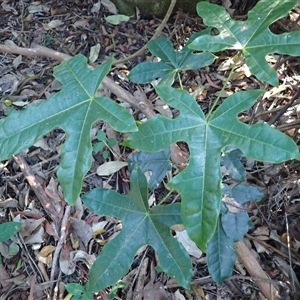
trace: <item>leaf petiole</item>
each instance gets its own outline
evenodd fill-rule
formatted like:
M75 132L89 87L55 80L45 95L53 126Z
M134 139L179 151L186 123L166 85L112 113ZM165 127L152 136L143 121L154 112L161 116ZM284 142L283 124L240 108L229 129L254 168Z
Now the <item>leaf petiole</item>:
M171 189L165 197L163 197L163 199L156 205L159 206L165 202L172 193L173 193L174 189Z
M206 118L208 122L213 112L215 107L219 101L219 100L225 89L232 76L238 62L241 55L241 51L239 51L237 55L236 59L234 59L234 63L228 76L222 88L214 102L212 106L207 114Z
M178 79L180 85L180 89L183 90L183 87L181 77L179 73L177 73Z

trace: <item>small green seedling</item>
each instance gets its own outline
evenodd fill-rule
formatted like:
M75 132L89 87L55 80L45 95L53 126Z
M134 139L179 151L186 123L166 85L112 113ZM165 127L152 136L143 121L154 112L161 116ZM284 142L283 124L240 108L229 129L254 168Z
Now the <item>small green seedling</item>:
M8 240L20 230L22 224L18 222L5 222L7 223L0 224L0 229L1 233L0 238L0 242L4 242Z
M109 151L113 152L112 148L118 143L117 139L113 138L106 138L106 134L102 131L100 129L97 133L97 138L98 142L96 142L93 146L93 150L96 154L97 153L102 150L102 156L105 161L107 159L109 155Z

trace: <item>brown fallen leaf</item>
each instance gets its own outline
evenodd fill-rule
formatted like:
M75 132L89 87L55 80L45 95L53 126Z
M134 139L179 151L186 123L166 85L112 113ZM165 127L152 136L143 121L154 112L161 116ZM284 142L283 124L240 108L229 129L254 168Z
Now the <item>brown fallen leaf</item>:
M249 249L243 241L240 241L235 243L235 247L237 255L239 260L244 266L247 270L250 275L251 276L255 278L255 281L258 286L263 294L267 299L280 299L278 290L277 290L275 286L269 282L268 282L270 278L267 275L261 267L260 265L254 257ZM262 280L257 280L257 278L261 278ZM264 281L265 278L266 281Z

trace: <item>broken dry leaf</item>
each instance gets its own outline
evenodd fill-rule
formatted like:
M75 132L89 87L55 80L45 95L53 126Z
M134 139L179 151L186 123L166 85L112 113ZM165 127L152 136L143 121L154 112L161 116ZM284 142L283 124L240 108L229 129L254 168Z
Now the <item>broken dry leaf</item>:
M45 265L47 265L48 268L50 268L52 264L53 260L52 257L52 253L48 254L50 255L44 256L40 255L40 253L37 253L36 255L36 259L41 263Z
M224 71L231 70L234 65L234 61L233 59L229 57L229 58L225 60L221 63L219 65L217 69L217 71Z
M95 44L97 45L91 47L89 58L89 62L92 63L93 63L97 60L101 47L99 43Z
M274 261L276 261L278 266L280 266L281 271L283 271L288 278L292 281L295 287L295 290L299 291L300 289L300 284L297 277L295 272L289 263L287 262L278 255L274 255L273 257Z
M46 151L51 151L51 149L48 145L44 139L45 138L40 138L34 145L35 147L40 148L41 148Z
M254 240L253 239L253 243L255 247L256 251L258 254L267 252L268 253L267 249L262 245L258 242Z
M261 227L257 227L252 234L252 235L257 237L258 239L263 240L267 240L271 239L269 237L270 231L268 227L266 226L259 226Z
M70 232L72 233L74 240L78 240L84 247L84 251L87 247L88 243L92 237L93 236L93 232L91 226L87 224L86 223L85 221L77 219L78 218L71 217L70 219L71 227Z
M6 74L0 78L0 91L2 95L7 94L11 94L15 92L19 83L19 81L15 75L10 74Z
M22 55L19 55L14 59L12 64L15 69L17 69L20 64L21 64L22 60Z
M108 221L99 221L101 222L94 223L92 226L93 235L96 235L101 234L105 232L106 232L105 227L108 223Z
M51 16L65 14L68 12L68 9L64 7L57 7L55 8L51 7Z
M98 2L94 3L92 8L91 11L93 13L95 13L99 12L101 6L101 2L99 0Z
M225 194L222 200L225 204L229 211L229 212L234 213L239 213L242 209L243 211L243 205L242 205L233 198Z
M196 299L199 300L204 300L205 298L204 290L203 289L200 285L200 284L195 283L191 285L192 289L194 292L196 296Z
M101 0L101 4L111 13L115 15L119 12L118 11L115 5L112 1L108 0Z
M176 290L175 294L174 292L175 300L186 300L184 296L181 294L179 290Z
M249 78L251 75L251 73L248 66L245 64L242 65L238 68L236 69L235 73L239 73L244 75ZM237 74L236 77L235 75L236 79L238 79L237 76L238 78Z
M91 19L92 18L84 18L86 19L81 19L77 21L72 25L76 28L81 26L82 27L88 24Z
M56 247L52 245L48 245L44 247L39 251L39 255L40 255L44 257L46 257L50 254L54 252L55 248Z
M89 269L94 262L96 258L94 255L90 255L85 252L80 250L72 251L69 254L69 258L67 258L68 256L67 252L63 248L62 250L59 257L60 269L64 274L69 275L73 274L75 270L76 266L76 262L80 261L84 263Z
M40 12L49 12L50 8L49 6L43 5L30 5L29 7L28 5L27 11L28 9L28 13L32 13L32 14Z
M158 100L160 99L156 100L155 105L155 110L156 110L161 114L169 118L173 118L173 114L169 106L165 104L160 100Z
M176 231L176 236L178 241L182 244L189 254L197 258L199 258L202 256L202 252L197 246L189 237L186 231L186 230L182 231Z
M0 207L3 208L14 208L18 207L19 203L17 200L11 198L9 199L5 199L7 200L0 201Z
M74 236L71 232L70 235L70 239L72 247L72 248L77 250L79 248L80 244L78 239L74 238Z
M100 176L108 176L112 174L113 174L118 171L122 168L128 165L128 163L127 162L117 161L109 161L111 162L107 162L98 167L96 173Z
M46 218L42 218L38 219L20 219L19 222L21 222L23 224L20 230L20 234L21 234L23 238L31 235L34 234L43 223L45 219Z
M44 29L48 30L49 29L53 29L58 27L62 25L64 23L60 20L51 20L53 21L48 22L50 23L44 24L43 23Z
M13 6L9 5L10 4L6 3L11 1L2 1L1 6L5 11L10 12L11 12L16 15L17 13L18 15L18 13Z
M161 282L159 282L159 281L154 284L150 281L144 288L144 300L162 300L166 299L167 296L163 286Z

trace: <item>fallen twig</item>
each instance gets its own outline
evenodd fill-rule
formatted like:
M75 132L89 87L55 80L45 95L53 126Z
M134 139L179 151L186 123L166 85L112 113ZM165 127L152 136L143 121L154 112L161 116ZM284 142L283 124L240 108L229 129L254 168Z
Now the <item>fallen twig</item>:
M53 204L52 200L47 196L42 186L37 180L33 172L25 160L21 155L16 155L14 156L13 156L16 162L17 162L25 177L40 202L45 210L47 211L47 213L55 223L55 224L59 224L59 215Z
M117 84L111 79L107 77L105 77L102 82L103 87L107 89L114 94L119 98L131 105L142 112L148 119L152 118L155 114L152 108L148 105L147 101L138 100L130 93ZM21 54L27 56L43 56L51 58L55 60L60 61L71 58L71 56L36 44L33 48L24 48L16 46L9 46L0 44L0 51L17 54ZM181 153L179 147L175 144L171 146L171 158L176 165L180 167L185 167L187 162L185 158Z
M67 231L67 226L69 219L70 215L70 211L71 207L68 205L66 205L64 215L61 224L60 233L60 237L56 246L55 251L53 257L51 272L50 277L50 281L54 281L55 273L57 269L59 255L63 245L65 243Z
M0 51L5 52L16 54L19 54L31 57L34 56L42 56L54 59L55 60L60 61L71 58L71 56L39 45L34 45L33 48L24 48L16 46L11 46L0 44ZM156 114L148 107L147 103L141 101L137 101L135 97L130 93L115 83L111 78L105 77L102 82L103 87L107 89L118 97L136 108L145 114L149 118L153 117Z

